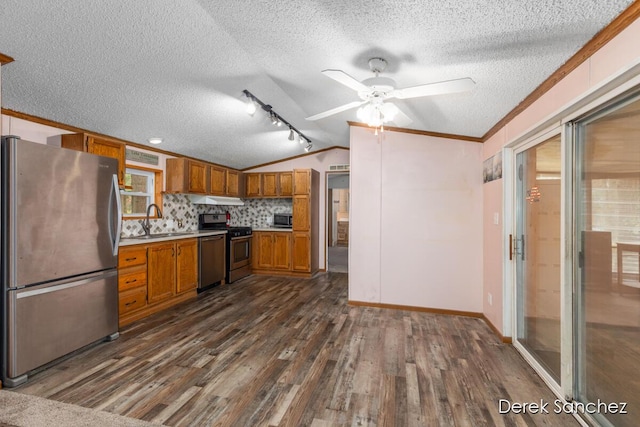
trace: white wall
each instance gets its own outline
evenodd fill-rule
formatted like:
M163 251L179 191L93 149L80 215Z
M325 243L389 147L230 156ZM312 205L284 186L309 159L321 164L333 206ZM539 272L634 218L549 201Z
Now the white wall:
M33 122L9 116L2 115L2 129L3 135L13 135L18 136L23 140L45 144L52 144L52 139L62 134L66 134L73 133L62 129ZM58 139L57 144L53 143L55 145L60 145L59 138Z
M63 129L21 119L10 116L2 115L2 135L15 135L25 140L39 143L60 146L61 142L60 135L74 133ZM174 157L172 156L157 152L143 149L136 147L126 147L138 151L148 153L158 156L159 160L159 165L153 165L127 160L125 166L140 166L144 168L149 168L163 171L163 177L166 170L166 159ZM166 180L163 178L163 189L166 189Z
M345 164L349 164L349 150L336 148L311 155L301 157L261 167L248 170L245 172L263 172L286 171L297 169L314 169L320 172L319 218L319 260L319 265L321 269L325 269L326 229L326 173L330 165Z
M480 313L482 307L482 144L398 132L386 131L378 137L368 128L352 127L350 147L351 193L350 222L349 299L356 301L464 311Z

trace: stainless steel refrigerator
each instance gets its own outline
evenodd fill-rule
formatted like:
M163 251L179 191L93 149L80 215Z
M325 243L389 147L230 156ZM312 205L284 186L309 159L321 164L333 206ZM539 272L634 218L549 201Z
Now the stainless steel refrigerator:
M87 345L106 339L111 340L118 337L118 297L117 258L121 221L117 160L101 156L25 141L15 137L3 137L1 150L2 170L1 180L2 196L2 378L4 385L11 387L24 383L31 372Z

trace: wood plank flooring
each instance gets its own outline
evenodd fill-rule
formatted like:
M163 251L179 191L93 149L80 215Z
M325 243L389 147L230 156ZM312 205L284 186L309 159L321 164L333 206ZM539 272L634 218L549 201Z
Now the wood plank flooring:
M499 414L499 398L517 402L554 401L555 397L511 345L502 344L481 319L347 305L347 274L325 273L311 279L296 279L255 276L205 292L199 298L125 327L116 341L95 346L31 377L30 382L13 390L171 426L337 426L341 425L374 426L560 426L579 425L569 414Z

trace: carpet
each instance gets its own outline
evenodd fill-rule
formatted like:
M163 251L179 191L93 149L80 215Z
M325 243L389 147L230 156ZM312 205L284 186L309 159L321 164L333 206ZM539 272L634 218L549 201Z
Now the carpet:
M0 427L87 427L91 426L136 427L146 427L159 425L106 412L55 401L5 390L0 390Z

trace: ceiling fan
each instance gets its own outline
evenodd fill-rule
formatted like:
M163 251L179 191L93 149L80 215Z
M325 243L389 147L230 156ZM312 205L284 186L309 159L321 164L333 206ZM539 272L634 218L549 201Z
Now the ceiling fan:
M409 124L413 121L389 100L394 99L405 99L468 91L474 87L475 83L471 78L464 78L414 86L400 89L396 89L396 84L393 79L379 76L385 69L388 61L379 57L375 57L368 60L369 68L376 76L360 82L343 71L330 69L322 70L323 74L356 91L361 100L349 103L306 118L307 120L314 121L354 108L359 107L357 115L360 120L377 129L385 123L392 121L401 128Z

